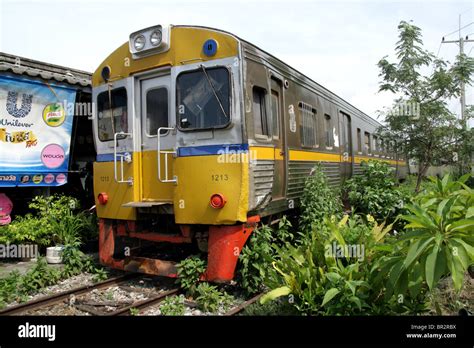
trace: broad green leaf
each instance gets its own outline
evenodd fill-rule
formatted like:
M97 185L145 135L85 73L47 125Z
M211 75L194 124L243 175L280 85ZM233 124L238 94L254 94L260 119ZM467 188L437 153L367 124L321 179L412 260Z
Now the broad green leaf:
M474 205L473 207L469 207L466 213L466 217L465 215L466 218L474 217Z
M362 306L361 302L359 298L355 296L351 296L348 300L354 303L358 306L359 310L362 310Z
M404 269L403 267L403 263L401 262L397 262L393 267L390 272L390 274L388 282L389 286L387 286L387 290L385 295L387 299L391 297L399 280L400 276Z
M291 289L287 286L282 286L284 287L277 288L273 290L262 296L261 300L260 298L260 303L263 304L267 303L268 301L272 301L279 297L288 295L291 293Z
M339 290L335 288L331 288L326 292L324 297L323 299L322 306L324 306L334 298L340 292Z
M406 269L416 260L429 244L433 242L435 238L431 237L427 239L422 239L417 241L413 244L410 247L408 251L407 256L404 261L403 264L405 269Z
M449 226L449 230L452 231L470 231L474 233L474 218L468 218L470 219L465 219L459 220L453 223Z
M445 253L446 255L448 268L451 273L451 275L453 282L455 290L459 292L461 289L463 284L464 278L464 271L462 267L462 265L459 259L457 258L453 258L453 257L449 248L445 248Z
M394 291L396 295L400 295L400 294L404 295L406 293L408 286L408 274L407 270L403 270L399 277L398 281L395 286Z
M412 272L409 273L409 276L408 289L411 296L414 297L418 296L423 282L423 277L422 262L418 262L412 269Z
M459 238L453 238L452 241L455 242L456 242L462 245L466 251L469 257L471 262L474 261L474 247L471 245L470 245L463 240Z
M456 180L459 182L463 184L471 177L471 173L466 173L468 174L465 174L458 179Z
M332 283L336 283L340 278L341 280L341 276L338 274L334 272L329 272L324 275L326 275L326 279L327 277Z
M443 178L441 182L443 192L443 194L450 180L450 174L448 174L450 173L446 174Z
M439 280L443 275L445 271L446 265L446 260L444 252L440 249L438 245L435 245L431 253L427 256L425 266L425 272L426 280L430 290L433 290Z
M452 250L452 254L454 259L458 259L461 262L463 269L467 269L469 267L470 263L470 258L463 244L459 243L455 240L451 240L450 242L450 246Z

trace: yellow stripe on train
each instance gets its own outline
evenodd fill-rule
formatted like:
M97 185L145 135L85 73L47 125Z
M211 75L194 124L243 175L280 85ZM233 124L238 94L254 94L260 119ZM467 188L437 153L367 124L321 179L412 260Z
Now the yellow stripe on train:
M314 162L318 161L327 162L341 162L342 156L338 154L321 152L306 150L289 150L289 161L307 161ZM251 158L255 160L283 160L282 149L273 147L251 146L250 148ZM394 165L400 165L405 166L407 161L399 160L400 161L383 158L368 156L359 156L354 156L354 163L360 163L363 161L367 161L370 159L385 162Z

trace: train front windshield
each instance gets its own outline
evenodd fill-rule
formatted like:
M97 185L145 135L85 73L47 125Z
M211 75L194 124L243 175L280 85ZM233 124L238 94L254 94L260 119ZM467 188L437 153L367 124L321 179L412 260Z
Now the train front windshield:
M230 81L229 72L225 67L211 68L204 68L203 66L198 70L181 73L178 77L176 82L177 96L177 110L179 126L183 130L222 128L228 125L230 121Z

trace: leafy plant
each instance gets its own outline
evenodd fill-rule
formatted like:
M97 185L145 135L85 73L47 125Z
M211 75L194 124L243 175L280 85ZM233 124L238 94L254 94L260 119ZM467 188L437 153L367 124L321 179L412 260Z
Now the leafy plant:
M247 294L254 294L263 290L264 285L264 281L268 273L274 271L269 266L273 259L273 251L272 244L281 245L287 242L293 241L295 234L291 223L284 215L278 222L277 228L273 228L267 225L262 225L253 232L244 248L239 256L239 260L238 275L241 287L245 290Z
M240 284L245 291L249 294L255 294L262 290L263 283L268 267L272 260L272 249L271 244L273 240L273 231L271 227L266 225L263 225L256 229L252 234L243 249L239 257L239 265L238 272L240 280Z
M198 256L192 256L183 260L177 265L178 279L180 286L191 294L193 294L199 281L201 276L206 270L206 262Z
M410 290L412 297L420 293L425 283L431 292L442 277L451 274L455 290L459 292L462 287L465 272L474 262L474 191L463 184L469 175L465 176L458 181L453 181L448 173L443 179L431 179L436 183L435 190L419 195L416 202L406 207L410 213L401 217L409 223L405 228L411 230L400 238L401 247L391 259L390 275L387 295L391 296L392 290L397 294L404 294Z
M347 229L354 224L346 214L339 222L334 217L330 218L325 217L322 222L313 226L311 233L301 233L299 246L294 246L287 242L283 247L276 247L276 259L273 263L273 267L277 272L275 277L268 279L268 286L274 289L262 297L262 303L284 296L289 295L288 299L299 312L306 314L342 315L359 313L370 308L369 299L376 296L377 290L369 286L370 271L368 266L376 256L382 255L387 252L384 248L378 249L391 227L377 224L371 216L367 219L371 225L365 229L358 235L357 239L365 248L360 258L353 257L354 255L340 255L332 252L333 242L343 248L348 245L343 235L347 234Z
M138 308L136 308L132 307L131 309L130 307L130 315L135 316L139 315L140 311Z
M225 312L231 307L234 302L234 297L224 292L219 291L217 287L204 282L205 283L200 283L196 289L197 296L196 301L200 309L206 312L216 313L217 312Z
M184 303L185 299L183 295L179 295L181 296L175 296L167 297L165 298L160 306L160 309L161 315L168 316L181 316L185 314L185 310L186 308Z
M344 185L344 189L348 194L348 200L356 213L369 214L375 217L379 222L387 219L392 223L398 214L403 211L403 206L408 199L396 186L396 179L393 173L393 169L386 163L374 160L370 160L361 164L362 168L362 173L346 181Z
M11 244L32 243L47 247L57 243L65 245L77 246L79 241L84 235L91 236L97 233L97 224L95 219L92 215L77 211L79 204L78 200L72 197L60 195L53 195L48 197L38 196L34 198L29 205L34 214L27 214L23 217L19 216L14 219L11 224L2 227L2 234L0 237L0 242L4 244L10 243Z
M312 229L312 225L322 220L326 216L336 215L339 216L342 212L342 204L340 199L340 195L334 187L330 187L322 167L319 163L313 170L313 174L306 180L303 195L301 199L301 212L300 223L302 231L309 231Z

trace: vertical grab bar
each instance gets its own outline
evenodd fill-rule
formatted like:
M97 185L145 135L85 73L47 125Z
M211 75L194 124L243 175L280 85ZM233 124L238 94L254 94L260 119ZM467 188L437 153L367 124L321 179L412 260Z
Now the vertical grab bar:
M176 155L177 153L174 149L173 151L165 150L166 151L161 150L161 130L171 131L175 129L172 127L160 127L157 131L157 176L159 181L163 183L177 183L177 177L175 174L172 179L169 179L168 174L168 155ZM161 173L161 154L164 154L165 168L165 174L163 179Z
M127 153L121 154L117 154L117 136L125 136L125 138L128 136L132 137L132 133L119 132L114 134L114 178L115 182L119 183L126 183L130 185L134 184L133 183L133 178L131 178L131 177L126 180L124 180L124 159L126 163L130 163L132 160L131 154ZM118 178L117 165L117 158L120 157L120 178Z

